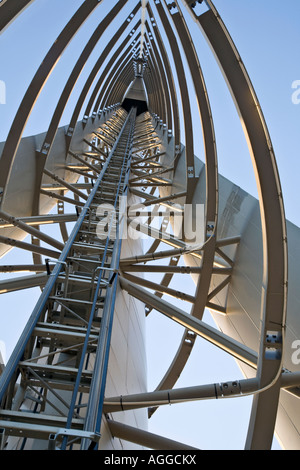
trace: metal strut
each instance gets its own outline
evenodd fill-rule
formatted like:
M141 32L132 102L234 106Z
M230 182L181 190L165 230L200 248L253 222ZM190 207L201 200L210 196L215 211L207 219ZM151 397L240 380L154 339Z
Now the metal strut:
M121 128L110 153L67 241L24 331L0 379L0 426L5 436L16 436L24 438L23 446L28 438L49 440L49 449L58 448L62 449L78 447L84 448L95 447L100 436L102 410L118 273L122 237L120 235L126 217L120 218L119 196L126 196L127 192L136 111L133 107L128 114L123 110L119 110L114 119Z

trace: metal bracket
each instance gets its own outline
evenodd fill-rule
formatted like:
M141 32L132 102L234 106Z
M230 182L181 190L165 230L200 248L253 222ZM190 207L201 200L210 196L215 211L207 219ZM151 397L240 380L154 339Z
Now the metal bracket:
M83 439L88 439L96 443L99 442L100 438L101 435L97 433L93 433L89 431L83 431L72 429L60 428L56 434L50 434L49 439L48 449L51 450L56 450L56 442L59 436L60 437L77 437Z
M240 382L238 381L231 381L233 382L228 382L220 383L219 386L219 390L222 396L229 396L236 395L241 393L241 389Z
M265 344L265 358L269 360L278 360L281 358L282 352L282 336L281 331L267 331L266 333Z

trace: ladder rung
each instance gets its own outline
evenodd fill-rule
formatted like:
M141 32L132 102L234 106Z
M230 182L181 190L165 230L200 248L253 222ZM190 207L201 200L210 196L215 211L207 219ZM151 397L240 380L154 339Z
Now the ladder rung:
M63 302L80 305L84 305L89 306L93 304L93 302L91 301L66 297L56 296L49 296L49 300L56 300L63 303ZM100 299L96 304L96 307L100 308L103 307L104 301L104 297L101 301Z
M33 382L35 386L38 385L43 386L43 382L49 383L49 386L56 389L72 390L74 386L74 382L78 373L78 369L74 367L68 367L53 365L33 363L29 361L23 361L19 363L20 370L26 375L26 381L31 383ZM80 391L86 391L86 388L90 386L92 375L92 371L83 370L81 374L81 380ZM36 373L40 378L40 379L35 375Z
M87 279L84 277L74 276L70 276L66 277L66 276L61 275L56 279L59 281L68 282L66 283L70 284L74 283L83 284L88 287L96 285L98 280L97 278L93 279ZM107 287L107 283L105 280L101 280L103 281L100 281L100 286L101 288L105 288Z
M48 440L50 435L56 435L60 430L66 426L67 417L28 412L29 411L22 411L0 410L0 428L4 428L6 435L8 435L20 437L20 436L34 439L44 439ZM72 418L72 428L80 430L83 428L84 420L79 418Z
M74 248L82 249L84 251L89 250L93 251L97 251L97 253L103 252L104 251L104 247L95 244L83 243L79 243L75 242L72 246ZM110 253L112 250L112 248L107 248L107 249Z
M83 342L87 334L85 329L83 328L65 325L60 325L49 323L45 323L43 324L39 323L34 330L34 334L42 338L42 340L55 339L55 345L76 344ZM91 334L89 338L91 340L97 341L99 335Z

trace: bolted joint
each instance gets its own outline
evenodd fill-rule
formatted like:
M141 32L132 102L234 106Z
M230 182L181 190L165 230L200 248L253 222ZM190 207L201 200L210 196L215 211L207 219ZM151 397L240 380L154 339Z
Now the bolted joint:
M241 394L241 386L239 381L231 381L229 382L225 382L218 384L215 385L216 391L216 398L220 397L231 396Z

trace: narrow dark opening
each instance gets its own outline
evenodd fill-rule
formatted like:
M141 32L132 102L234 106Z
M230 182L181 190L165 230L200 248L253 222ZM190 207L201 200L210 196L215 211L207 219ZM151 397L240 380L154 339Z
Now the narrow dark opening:
M132 107L136 107L137 109L137 116L147 111L148 109L147 104L145 101L137 100L129 98L125 98L125 99L122 104L122 106L128 113Z

